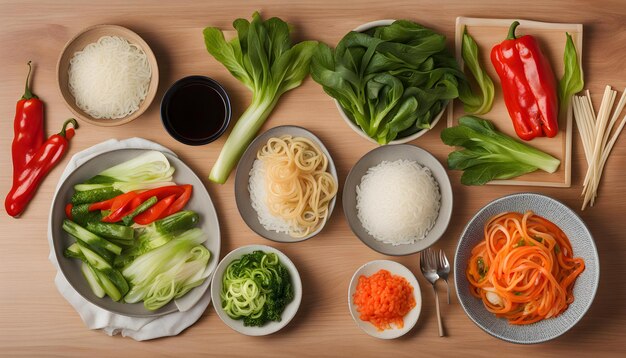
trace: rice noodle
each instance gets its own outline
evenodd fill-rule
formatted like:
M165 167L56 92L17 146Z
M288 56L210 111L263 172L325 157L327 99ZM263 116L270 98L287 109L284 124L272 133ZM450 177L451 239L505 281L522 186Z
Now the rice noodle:
M76 52L71 60L68 72L70 93L74 96L77 106L94 118L101 119L116 119L126 117L139 109L139 105L147 97L151 75L151 70L146 53L138 46L129 42L123 38L115 36L103 36L97 42L89 44L81 51Z

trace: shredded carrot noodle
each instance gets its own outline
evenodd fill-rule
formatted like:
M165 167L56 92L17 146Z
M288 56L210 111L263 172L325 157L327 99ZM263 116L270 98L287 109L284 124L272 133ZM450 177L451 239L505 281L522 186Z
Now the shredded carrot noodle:
M412 286L404 277L393 275L388 271L383 269L369 277L361 275L353 298L354 303L357 307L361 320L370 322L380 331L391 328L392 323L399 329L404 327L403 317L416 305Z
M531 210L525 213L507 212L495 216L488 221L484 229L485 239L473 248L466 272L470 285L472 295L482 299L486 309L500 317L508 318L509 323L516 325L530 324L547 318L559 316L574 300L572 291L576 279L585 268L583 258L574 258L572 248L568 238L558 226L542 217L535 215Z

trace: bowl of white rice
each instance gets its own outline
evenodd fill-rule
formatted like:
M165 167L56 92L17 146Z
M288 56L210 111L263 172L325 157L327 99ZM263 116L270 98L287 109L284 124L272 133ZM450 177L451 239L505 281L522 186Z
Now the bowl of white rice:
M451 217L453 202L451 185L445 169L434 156L422 149L413 145L403 144L379 147L369 152L358 161L348 175L343 190L343 207L346 218L354 234L370 248L387 255L409 255L420 251L432 245L445 233Z
M57 81L62 96L71 112L81 121L100 126L115 126L127 123L139 117L150 105L156 94L159 76L156 58L147 43L138 35L129 29L115 25L96 25L81 31L66 44L57 62Z

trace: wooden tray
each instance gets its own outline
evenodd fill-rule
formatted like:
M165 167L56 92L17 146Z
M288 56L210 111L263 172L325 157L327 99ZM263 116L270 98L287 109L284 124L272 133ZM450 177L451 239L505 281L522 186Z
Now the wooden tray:
M495 95L493 109L488 113L479 117L493 121L497 129L517 139L515 132L503 100L500 81L490 60L490 54L492 47L506 38L510 24L517 19L492 19L457 17L456 24L455 39L456 57L463 68L461 53L462 34L465 28L478 44L480 60L494 82L495 88ZM553 138L542 137L531 140L529 144L561 160L561 165L555 173L550 174L539 170L510 180L495 180L488 183L502 185L520 185L558 187L569 187L571 183L572 110L571 103L566 120L561 119L559 123L559 134ZM581 63L583 28L582 24L570 24L548 23L524 20L517 20L521 23L516 32L517 36L532 35L538 39L543 52L548 58L553 67L558 81L563 76L563 56L566 40L565 32L570 33L574 42ZM455 115L451 103L448 112L448 127L456 125L460 114Z

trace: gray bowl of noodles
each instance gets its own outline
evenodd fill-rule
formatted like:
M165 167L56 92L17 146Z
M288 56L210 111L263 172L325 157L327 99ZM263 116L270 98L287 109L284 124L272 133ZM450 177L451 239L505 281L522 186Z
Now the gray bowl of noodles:
M249 227L260 236L279 242L299 242L315 236L322 230L332 213L335 204L338 185L338 179L336 169L330 154L322 142L311 132L301 127L293 126L280 126L271 129L260 135L249 145L238 164L235 180L235 195L237 206L241 216Z
M379 147L369 152L358 161L347 176L342 197L344 213L349 224L355 235L368 246L374 250L387 255L409 255L425 249L433 244L445 233L451 217L453 202L451 184L444 168L435 157L426 151L413 145L402 144Z

